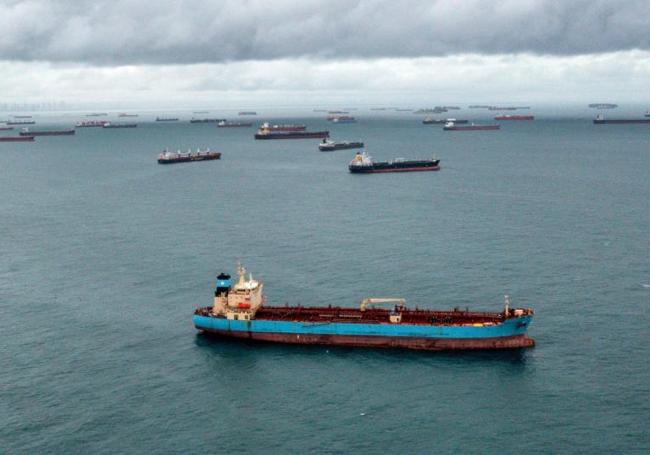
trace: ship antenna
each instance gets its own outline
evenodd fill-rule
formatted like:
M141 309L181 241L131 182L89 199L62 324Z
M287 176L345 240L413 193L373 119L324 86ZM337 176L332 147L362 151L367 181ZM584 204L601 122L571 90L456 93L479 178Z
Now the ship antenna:
M508 295L505 295L504 298L504 312L506 317L507 317L509 310L510 301Z

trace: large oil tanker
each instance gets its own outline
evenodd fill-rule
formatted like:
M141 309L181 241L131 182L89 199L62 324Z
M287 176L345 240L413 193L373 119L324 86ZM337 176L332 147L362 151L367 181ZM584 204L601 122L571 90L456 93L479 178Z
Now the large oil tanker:
M504 310L497 312L480 312L456 309L443 311L407 307L403 298L365 298L357 308L333 306L319 307L291 306L266 306L262 282L253 279L250 274L246 280L245 271L240 265L238 269L239 280L233 285L230 275L223 273L218 276L212 306L196 308L193 317L193 325L204 334L231 338L293 344L335 345L356 347L401 348L436 351L449 350L500 349L514 349L532 347L536 343L525 335L534 313L531 308L511 308L506 295ZM393 304L391 309L373 307L380 304Z
M428 171L436 171L440 169L440 160L435 158L428 160L405 160L402 158L398 158L392 161L382 162L376 162L368 155L364 151L363 153L357 152L348 167L351 173L369 174L378 173L401 172Z

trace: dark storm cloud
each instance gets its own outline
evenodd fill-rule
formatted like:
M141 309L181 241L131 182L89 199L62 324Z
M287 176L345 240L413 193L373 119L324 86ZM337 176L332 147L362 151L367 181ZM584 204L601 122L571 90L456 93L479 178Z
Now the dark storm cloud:
M382 0L270 1L244 0L235 1L41 0L0 0L0 60L82 62L96 64L190 63L302 57L327 58L363 58L436 56L463 53L495 54L527 52L537 54L573 55L635 49L650 49L650 0L615 1L587 0L506 0L386 1Z

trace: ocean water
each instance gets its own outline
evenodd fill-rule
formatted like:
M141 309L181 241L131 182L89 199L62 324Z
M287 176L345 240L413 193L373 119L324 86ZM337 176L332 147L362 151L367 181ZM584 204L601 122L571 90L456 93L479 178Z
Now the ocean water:
M345 167L355 151L318 152L315 140L253 141L253 128L218 129L212 124L142 122L139 128L122 130L80 129L74 137L44 137L31 144L0 144L0 453L344 453L642 453L650 451L650 255L650 126L638 125L593 126L588 118L541 118L533 122L505 122L499 132L444 132L437 126L421 126L418 116L357 111L358 124L332 125L312 113L270 120L307 123L311 129L329 128L337 140L365 140L369 154L378 159L440 157L441 172L351 176ZM534 349L518 352L452 354L256 344L209 339L197 334L190 321L194 307L210 305L216 273L234 272L238 259L264 284L270 304L355 305L366 296L400 296L419 307L500 310L506 293L515 305L535 308L536 316L528 334L538 341ZM161 148L213 147L223 152L221 161L161 166L154 161ZM38 124L69 125L84 117L71 113L45 116Z

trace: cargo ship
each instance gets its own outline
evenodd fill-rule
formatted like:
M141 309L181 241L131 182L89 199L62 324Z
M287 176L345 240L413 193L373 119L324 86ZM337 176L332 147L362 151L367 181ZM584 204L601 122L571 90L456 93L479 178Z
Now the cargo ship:
M74 126L77 128L102 127L108 122L106 121L81 121L83 122L79 122Z
M248 275L243 267L238 266L238 282L232 283L230 274L222 273L217 276L214 297L212 306L196 308L192 317L193 325L203 334L211 336L276 343L358 347L369 348L397 348L430 351L518 349L532 347L536 342L526 334L535 312L529 308L511 308L507 295L503 310L496 312L482 312L456 309L446 310L436 310L409 308L404 298L366 298L356 307L324 306L318 307L296 306L267 306L262 282ZM379 305L391 305L380 309Z
M101 127L110 129L119 128L134 128L138 127L138 123L115 123L107 122Z
M91 114L87 114L86 117L97 117L108 116L108 113L89 113Z
M426 171L438 171L440 168L440 160L435 158L428 160L405 160L402 158L398 158L392 161L382 162L376 162L365 152L357 152L355 156L348 165L349 171L353 173L369 174L376 173L403 172Z
M0 136L0 142L33 142L34 140L34 136Z
M244 116L256 116L257 114L257 112L255 111L242 111L237 113L239 114L237 115Z
M450 121L443 126L443 130L448 131L475 131L496 130L500 130L500 125L496 124L488 125L479 125L474 123L467 125L458 125L454 122Z
M7 131L12 130L15 128L12 126L0 126L0 131Z
M227 121L225 119L215 118L204 118L200 119L192 118L189 123L218 123Z
M259 140L280 139L324 139L329 137L329 131L274 131L267 127L260 127L254 137L254 138Z
M158 164L170 164L190 162L214 160L218 160L221 156L221 152L213 152L208 149L204 151L198 150L194 152L189 151L183 154L180 150L176 152L171 152L167 150L163 151L158 157Z
M222 120L217 123L217 127L221 128L238 127L251 127L253 123L249 122L239 122Z
M34 120L8 120L4 123L9 126L11 126L32 125L36 123Z
M155 121L158 122L175 122L179 121L179 118L173 117L156 117Z
M260 128L267 128L273 131L306 131L306 125L302 124L276 124L270 125L267 121L260 126Z
M22 119L28 119L32 118L32 115L12 115L13 118Z
M607 103L593 103L588 105L589 108L602 109L613 109L618 107L618 105L617 104Z
M357 122L356 118L352 116L340 115L336 115L334 116L330 116L326 119L334 123L355 123Z
M27 128L23 128L19 133L20 136L32 137L37 136L62 136L73 135L76 133L75 129L55 130L30 130Z
M427 117L421 122L426 125L437 124L443 124L443 125L449 122L454 122L454 124L465 124L469 123L468 120L460 119L454 119L450 118L446 119L436 119L429 117Z
M535 117L532 115L502 115L494 117L495 120L502 121L500 120L507 121L527 121L534 120Z
M125 113L121 113L117 116L120 117L137 117L140 115L136 114Z
M349 142L345 141L343 142L339 142L331 141L324 139L319 145L318 147L320 151L331 151L347 149L364 148L364 142Z
M594 124L650 124L650 118L623 119L606 119L603 114L598 114L593 121Z

